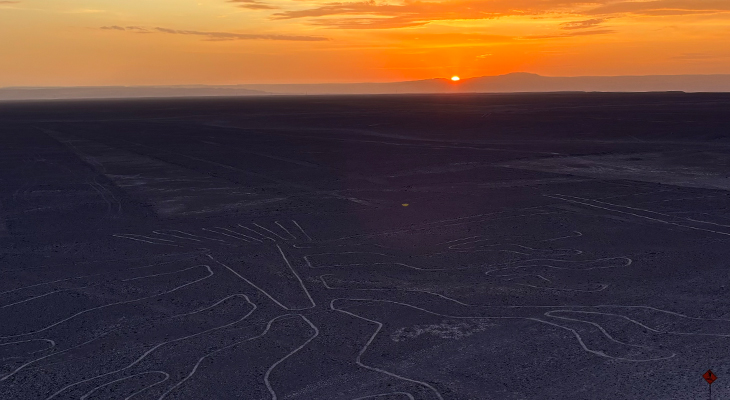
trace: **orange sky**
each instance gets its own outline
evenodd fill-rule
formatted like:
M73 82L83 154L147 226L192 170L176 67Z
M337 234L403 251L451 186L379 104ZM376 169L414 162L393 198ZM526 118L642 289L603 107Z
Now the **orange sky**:
M730 73L730 0L575 1L571 0L388 0L336 2L325 0L0 0L0 86L137 85L396 81L459 75L463 78L523 71L555 76L653 74Z

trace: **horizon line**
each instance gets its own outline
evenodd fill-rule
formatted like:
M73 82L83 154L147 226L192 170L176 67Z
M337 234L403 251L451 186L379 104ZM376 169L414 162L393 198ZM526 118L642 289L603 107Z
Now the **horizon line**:
M0 86L0 90L11 89L58 89L81 88L163 88L224 87L269 85L346 85L369 84L388 84L418 82L437 81L444 80L456 86L473 79L502 77L513 75L527 75L536 76L544 78L630 78L653 77L708 77L717 76L730 77L730 72L726 73L704 74L652 74L630 75L567 75L563 76L549 75L545 75L529 72L519 71L495 75L484 75L468 77L460 77L459 81L453 82L450 77L436 77L423 79L392 81L363 81L341 82L312 82L308 83L286 82L248 83L213 84L197 83L157 84L124 84L84 85L70 85L66 86L62 85L38 86L25 85L7 86Z

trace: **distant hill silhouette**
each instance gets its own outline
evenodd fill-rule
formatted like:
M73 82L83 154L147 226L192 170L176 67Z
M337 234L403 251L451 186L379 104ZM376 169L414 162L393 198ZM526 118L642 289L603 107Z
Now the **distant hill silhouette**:
M629 92L670 91L700 92L730 92L730 75L659 75L637 76L595 76L573 77L546 77L534 74L524 73L514 73L499 76L465 79L460 82L462 91L475 92L541 92L572 91Z
M32 100L55 99L85 99L108 98L149 98L219 96L239 96L268 94L262 92L237 86L215 86L197 85L195 86L105 86L73 87L16 87L0 88L0 100Z
M310 94L364 94L427 93L505 93L528 92L637 92L664 91L705 92L730 92L730 75L672 75L614 76L548 77L530 73L512 73L504 75L469 78L456 82L442 78L412 81L380 83L275 84L259 84L216 86L197 85L193 86L64 87L26 87L0 88L0 100L111 98L173 97L227 96L243 96L277 94L301 95Z
M513 73L504 75L469 78L454 83L449 79L433 79L414 81L383 83L323 84L240 85L241 87L273 93L302 94L350 94L359 93L366 94L389 93L458 93L462 92L493 93L582 91L580 92L638 92L661 91L710 92L730 92L730 75L661 75L639 76L596 76L574 77L549 77L528 73Z

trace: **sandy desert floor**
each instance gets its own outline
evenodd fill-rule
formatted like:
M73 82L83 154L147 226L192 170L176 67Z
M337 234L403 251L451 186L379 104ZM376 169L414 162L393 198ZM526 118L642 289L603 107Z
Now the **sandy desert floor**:
M701 376L710 367L719 377L712 390L717 399L730 394L730 94L583 94L293 97L0 103L0 399L346 399L350 400L527 399L655 399L706 398L707 385Z

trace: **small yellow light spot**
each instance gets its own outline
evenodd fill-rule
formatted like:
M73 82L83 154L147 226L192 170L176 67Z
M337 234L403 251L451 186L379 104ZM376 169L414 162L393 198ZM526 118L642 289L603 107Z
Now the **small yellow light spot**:
M453 76L452 75L451 80L455 82L460 80L459 76Z
M403 207L407 207L410 205L407 203L403 203L402 205Z

